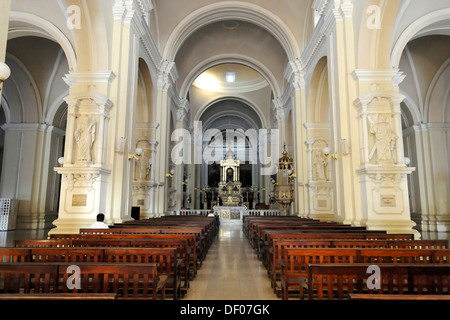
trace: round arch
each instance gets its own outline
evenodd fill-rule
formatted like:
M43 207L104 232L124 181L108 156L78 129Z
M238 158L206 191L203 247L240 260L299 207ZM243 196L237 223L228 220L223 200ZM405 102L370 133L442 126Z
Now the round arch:
M169 61L174 61L177 53L183 43L197 30L204 26L214 22L232 19L233 20L240 20L252 23L266 30L278 40L284 49L289 60L293 60L301 55L300 50L291 31L285 23L277 16L271 12L257 5L248 3L237 3L234 1L224 1L205 6L193 12L184 18L175 28L169 37L163 52L163 58Z
M245 104L253 110L257 115L258 116L261 123L262 127L267 128L268 123L266 118L264 115L254 102L250 101L247 97L231 96L226 96L214 100L209 102L206 104L200 107L193 119L194 122L199 121L207 109L217 104L218 103L228 100L233 100L238 101Z
M35 30L27 28L19 29L17 28L8 34L8 40L10 40L18 37L29 36L36 36L45 38L57 42L62 48L67 58L70 70L77 71L77 57L74 49L70 41L61 30L50 22L42 18L32 14L21 12L16 12L12 11L10 14L10 22L16 22L28 24L36 27Z
M264 65L252 57L234 54L233 56L226 55L222 55L211 57L200 64L194 67L188 75L185 80L181 87L180 94L181 97L187 97L190 88L192 84L199 75L210 68L221 64L230 63L241 64L257 71L264 77L271 87L272 90L276 96L281 96L281 90L275 77L268 67Z
M391 61L390 63L392 68L398 68L401 58L403 52L405 48L409 41L415 37L422 30L428 27L437 22L449 19L450 13L450 8L447 8L435 11L434 11L425 15L411 23L400 35L393 45L391 52ZM433 33L433 28L427 30L427 34Z

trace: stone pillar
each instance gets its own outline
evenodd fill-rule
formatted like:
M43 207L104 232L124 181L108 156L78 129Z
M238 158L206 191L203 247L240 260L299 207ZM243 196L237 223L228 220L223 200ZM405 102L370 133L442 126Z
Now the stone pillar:
M450 125L445 123L420 123L408 128L409 136L415 141L409 144L411 148L408 155L411 159L411 165L416 165L416 180L412 189L415 191L410 197L416 197L420 199L413 199L415 202L417 216L412 219L420 225L421 231L434 232L445 232L450 230L450 205L448 199L450 199L450 188L448 184L448 179L449 175L447 154L450 147Z
M2 171L2 178L0 196L6 198L11 198L19 200L17 228L22 229L37 229L50 228L52 222L56 217L56 212L58 181L59 177L56 177L51 168L57 165L57 160L62 151L63 131L45 124L5 124L2 128L5 132L5 150Z
M272 108L277 127L279 131L279 142L278 140L279 146L279 154L282 154L284 145L286 142L286 127L287 111L288 111L285 105L282 100L283 99L274 99L272 102Z
M306 142L308 159L308 181L307 185L309 204L309 212L308 217L325 221L334 221L334 185L332 173L333 171L331 167L334 164L323 153L324 148L329 147L328 124L316 123L308 123L304 125L307 129L309 138Z
M185 165L184 161L181 163L175 165L175 174L173 178L173 186L175 189L175 210L180 210L183 204L183 196L184 198L183 189L184 171ZM190 108L189 103L186 99L182 99L184 100L179 101L179 105L176 110L175 115L176 124L175 125L175 130L185 130L187 122L187 117ZM183 156L186 152L190 152L190 150L183 150ZM183 145L190 148L192 146L183 143Z
M170 117L169 115L171 103L171 97L176 95L172 91L174 90L173 85L178 77L178 76L174 62L163 61L159 68L158 75L156 98L156 122L160 124L159 128L156 131L156 140L159 143L158 150L155 161L155 175L154 177L157 189L155 195L155 216L161 216L167 214L168 202L168 186L166 176L169 170L170 146Z
M302 61L299 58L288 63L284 76L288 83L288 90L287 88L284 100L291 99L292 103L292 120L293 136L294 150L293 154L294 166L296 177L294 181L294 186L295 198L294 202L295 214L302 217L308 217L309 213L307 188L308 176L307 147L305 144L307 137L306 127L304 125L306 122L306 97L305 82L304 78L305 72Z
M83 93L74 93L66 99L68 106L68 121L66 143L66 149L63 166L54 169L62 175L59 216L54 223L56 229L51 229L50 234L63 233L78 233L80 228L89 227L95 220L97 213L105 213L107 223L112 223L112 216L106 212L107 184L111 172L105 165L106 160L105 143L107 137L109 117L112 102L103 95L96 93L87 92Z
M11 3L11 0L4 0L0 1L0 60L1 62L5 62L6 50L8 37L9 19Z
M398 93L398 84L403 78L397 70L355 70L354 77L359 84L360 91L365 92L354 103L358 111L359 133L359 153L361 161L360 167L357 171L360 181L362 196L362 211L361 224L373 230L386 230L391 233L413 233L416 238L420 238L419 232L413 229L415 223L411 220L408 193L407 176L415 169L405 165L404 161L400 103L404 100L404 96Z
M5 62L7 45L8 35L9 21L9 17L11 4L11 0L3 0L5 1L0 1L0 62ZM0 108L1 106L1 100L3 83L0 83Z

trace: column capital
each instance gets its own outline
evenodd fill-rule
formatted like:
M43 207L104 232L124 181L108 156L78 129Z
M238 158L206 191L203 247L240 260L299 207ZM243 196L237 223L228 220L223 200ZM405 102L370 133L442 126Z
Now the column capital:
M65 98L64 100L68 103L69 113L74 113L75 116L79 113L93 113L102 115L108 118L109 114L109 110L113 107L113 102L103 95L98 93L90 92L84 92L82 93L72 94Z
M109 85L116 77L115 73L109 69L105 71L87 72L78 72L70 71L70 73L65 75L66 76L62 78L71 89L75 88L77 86L83 86L81 85L90 86Z
M173 86L178 78L178 72L176 68L175 62L172 62L167 60L163 60L159 66L158 75L157 85L158 89L162 91L167 92L171 86Z
M275 118L277 122L284 122L286 119L288 108L284 105L283 100L279 98L275 98L272 102L272 108L274 115Z
M334 0L330 2L332 2L334 6L332 10L335 18L337 22L341 22L345 20L346 19L351 19L353 15L353 9L354 5L352 0Z
M352 72L352 76L354 80L361 84L371 85L370 86L372 90L380 90L381 87L392 86L396 90L398 90L400 84L406 76L402 72L397 69L376 70L366 69L357 69Z
M300 59L295 59L289 61L284 72L284 77L288 82L290 84L297 90L306 88L305 87L305 82L304 77L305 73L305 69L303 61Z

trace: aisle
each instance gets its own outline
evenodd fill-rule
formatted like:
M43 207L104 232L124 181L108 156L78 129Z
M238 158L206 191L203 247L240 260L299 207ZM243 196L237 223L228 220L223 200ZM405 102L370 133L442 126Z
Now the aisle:
M226 225L222 224L218 235L210 249L205 260L196 277L191 283L190 288L183 300L279 300L272 290L266 270L250 246L242 231L242 225Z

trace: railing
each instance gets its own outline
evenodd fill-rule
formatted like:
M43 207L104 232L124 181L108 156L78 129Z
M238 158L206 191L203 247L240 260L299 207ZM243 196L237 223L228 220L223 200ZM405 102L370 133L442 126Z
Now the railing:
M173 210L171 214L172 215L199 215L206 216L209 214L210 210L200 209L183 209L181 210Z
M258 210L247 210L244 214L244 215L255 216L280 216L281 212L280 210L262 209Z
M265 209L255 210L251 209L253 210L243 210L242 213L243 215L256 216L280 216L282 211L278 210L273 210ZM207 216L210 212L210 210L198 209L183 209L181 210L176 210L172 211L171 215L200 215Z

